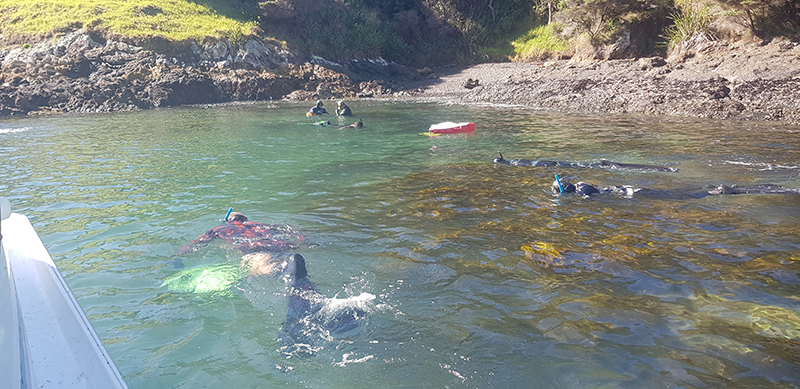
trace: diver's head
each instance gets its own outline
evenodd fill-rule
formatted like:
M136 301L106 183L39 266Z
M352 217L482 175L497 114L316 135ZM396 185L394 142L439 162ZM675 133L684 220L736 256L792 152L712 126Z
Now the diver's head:
M247 217L244 215L238 212L231 212L228 216L225 221L227 223L240 222L244 222L248 221Z
M324 105L322 100L317 100L316 105L316 107L322 107Z
M571 193L576 191L576 187L568 180L564 179L560 180L561 186L559 186L559 180L555 180L551 186L551 189L555 195L561 193L561 189L563 186L563 193Z
M344 101L343 100L339 100L341 101L338 101L337 105L340 106L344 105Z

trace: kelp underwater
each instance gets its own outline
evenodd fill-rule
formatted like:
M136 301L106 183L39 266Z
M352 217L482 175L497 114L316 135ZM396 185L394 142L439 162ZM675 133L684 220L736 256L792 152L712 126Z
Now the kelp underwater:
M381 239L400 243L377 255L427 266L444 266L457 275L436 279L435 288L460 288L458 278L477 277L493 285L505 285L504 292L489 291L474 304L487 309L501 305L520 309L501 312L494 320L475 320L482 328L532 339L554 340L565 349L580 354L606 353L609 349L635 356L670 381L691 387L720 386L790 387L797 380L800 362L800 318L797 292L800 255L800 228L796 208L798 195L714 196L684 199L647 197L553 195L550 190L554 172L568 174L576 172L541 169L518 169L483 163L438 166L394 180L364 197L364 209L340 216L359 220L359 224L383 226ZM765 222L756 216L765 205L788 211ZM596 180L615 173L595 173Z

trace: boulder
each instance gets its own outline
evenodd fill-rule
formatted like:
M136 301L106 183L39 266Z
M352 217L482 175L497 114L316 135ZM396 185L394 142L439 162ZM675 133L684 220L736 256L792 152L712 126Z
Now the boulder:
M614 59L621 59L625 57L626 50L630 47L631 43L630 31L623 31L615 42L606 50L605 55L605 59L609 60Z

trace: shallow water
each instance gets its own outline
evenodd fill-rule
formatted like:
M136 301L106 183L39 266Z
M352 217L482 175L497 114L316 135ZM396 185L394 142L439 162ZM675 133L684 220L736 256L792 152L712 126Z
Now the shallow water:
M506 107L356 101L350 105L366 126L360 130L313 126L304 115L307 106L288 103L179 108L132 113L38 117L0 120L0 195L10 198L16 212L27 214L130 387L274 387L348 388L359 387L532 387L551 388L800 387L800 195L746 195L687 198L679 196L555 196L548 191L554 175L602 185L628 184L680 193L703 191L708 184L776 184L800 188L800 127L767 123L740 123L662 117L558 115ZM176 271L178 249L219 222L230 206L256 221L288 224L303 231L309 243L300 248L318 291L332 302L366 304L369 314L354 331L337 335L316 332L309 345L299 344L281 328L288 310L282 283L269 279L248 278L231 293L185 294L167 291L160 283ZM506 158L553 159L596 163L599 159L677 167L677 173L514 167L490 163L500 150ZM181 259L186 268L237 261L241 254L213 244ZM421 136L432 123L447 121L476 121L475 135Z

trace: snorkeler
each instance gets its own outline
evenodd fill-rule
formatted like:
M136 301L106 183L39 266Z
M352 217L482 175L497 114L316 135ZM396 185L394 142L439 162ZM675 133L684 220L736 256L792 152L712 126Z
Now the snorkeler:
M567 193L575 193L582 196L587 197L598 194L613 194L630 196L643 190L642 189L627 185L607 187L602 187L589 184L581 181L573 185L568 179L561 180L556 175L556 179L550 187L554 194Z
M303 255L286 253L304 242L304 236L288 226L251 222L243 214L229 210L224 223L208 231L180 249L179 256L196 251L200 247L218 238L226 242L230 247L243 253L240 264L224 263L183 270L165 280L163 284L171 290L189 292L219 292L227 290L239 283L247 276L289 276L294 280L308 279ZM182 263L179 258L176 262L176 267L183 268Z
M352 124L351 125L345 126L340 127L340 129L353 128L360 129L358 128L363 128L363 123L361 119L357 119L359 120Z
M195 239L187 245L181 248L179 255L196 251L199 247L219 238L223 240L233 248L244 253L250 253L260 251L285 251L297 248L298 244L304 242L304 236L289 226L253 222L248 220L246 216L238 212L230 212L226 217L224 224L213 228Z
M638 193L661 197L676 198L702 198L711 195L763 194L800 194L800 188L790 188L772 184L764 184L745 186L729 185L709 186L706 188L711 190L658 190L642 188L637 188L630 185L625 185L605 187L586 183L581 181L573 184L567 179L560 179L556 175L556 180L551 184L551 189L554 194L569 193L575 193L584 197L588 197L601 194L612 194L626 196L632 196Z
M304 240L303 236L289 227L251 222L241 213L229 211L224 224L208 231L181 249L181 254L194 251L198 246L218 238L225 240L233 247L245 252L239 264L221 263L182 270L164 279L162 286L173 292L196 293L229 293L242 288L243 282L252 277L269 277L282 280L286 285L287 313L282 329L291 339L293 344L308 344L315 340L309 336L309 328L324 328L326 336L330 334L342 334L357 328L369 312L365 305L375 297L371 294L363 293L354 299L327 298L316 291L314 283L310 280L304 256L300 254L285 252Z
M329 114L325 108L324 109L322 100L317 100L316 105L310 109L308 113L307 112L307 116L312 116L324 114Z
M335 112L337 116L351 116L353 115L350 108L345 104L343 100L338 101L338 106Z
M554 167L552 166L563 167L590 168L599 169L613 169L626 170L645 171L676 172L680 170L676 168L639 164L620 163L604 160L594 163L584 163L564 161L539 160L519 159L514 159L506 160L499 151L499 158L494 158L493 163L505 164L513 166Z

